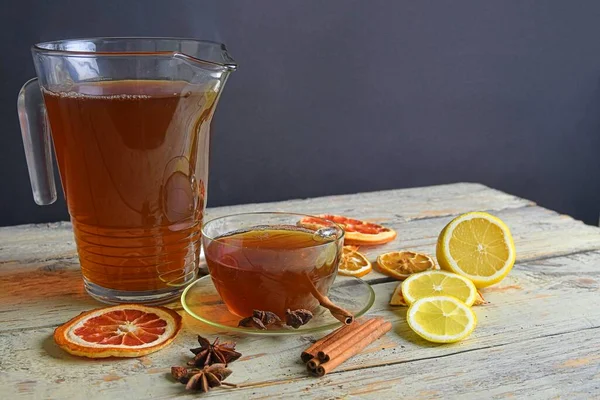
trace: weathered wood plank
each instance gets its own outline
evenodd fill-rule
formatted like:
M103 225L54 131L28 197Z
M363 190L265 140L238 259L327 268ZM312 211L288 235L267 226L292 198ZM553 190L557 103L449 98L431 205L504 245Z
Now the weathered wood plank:
M586 398L600 390L599 342L600 310L596 305L600 288L600 230L534 205L530 202L475 184L458 184L435 187L372 193L256 205L235 206L209 210L210 216L246 211L275 210L311 213L332 212L382 221L398 230L400 235L395 243L365 251L371 259L388 250L409 248L433 253L437 234L453 215L472 210L489 210L506 221L513 231L517 243L518 263L508 279L485 292L490 305L476 309L480 323L472 338L454 345L431 345L420 339L409 330L404 320L405 309L392 309L386 304L394 285L375 272L368 276L378 294L372 312L394 322L394 330L383 339L346 363L335 373L322 379L308 378L297 356L314 337L302 336L279 338L236 336L244 356L233 365L234 374L229 380L247 385L234 391L215 391L207 397L243 398L338 397L392 398L402 396L429 398L450 397L473 398L513 396L532 398L559 395ZM169 349L135 360L86 360L70 356L57 348L51 338L53 327L81 311L99 306L83 290L69 223L0 228L0 397L99 398L103 397L168 398L181 396L183 388L166 378L170 365L183 363L197 333L216 335L214 330L186 316L184 330Z
M600 228L586 225L570 217L562 215L550 210L535 206L523 208L502 210L494 213L508 225L512 232L517 250L517 262L524 262L537 259L547 258L588 251L600 250ZM391 218L385 223L398 231L398 237L392 242L381 246L360 248L372 262L376 260L377 255L389 251L410 249L435 255L435 248L438 236L445 225L451 220L454 216L437 217L423 220L401 221ZM369 274L367 280L381 278L381 275Z
M497 345L472 351L461 351L440 356L428 356L386 366L371 367L367 370L362 366L336 373L319 380L307 377L290 378L277 381L263 381L272 371L278 371L277 363L255 364L254 375L259 375L263 380L234 391L215 391L212 395L230 398L288 398L296 394L311 394L324 398L353 395L374 396L408 396L412 398L464 398L470 396L481 398L498 398L511 395L521 398L547 398L551 395L590 397L600 389L600 341L599 328L532 339L523 339L504 345ZM39 377L25 363L20 370L5 372L1 383L6 398L28 398L34 395L55 398L71 398L76 393L87 398L114 398L126 392L129 399L164 398L181 395L183 387L168 380L168 367L156 366L151 358L130 361L127 369L113 361L94 362L70 360L58 364L55 359L51 370ZM235 372L230 381L237 381L241 368L237 365L231 365ZM76 380L68 368L78 370ZM301 368L294 365L289 371Z
M518 249L519 260L552 256L574 252L600 249L600 230L568 217L540 207L510 208L493 212L507 222L513 231L516 241L521 243ZM0 228L0 274L10 274L14 269L21 270L25 264L47 265L77 263L77 258L70 223L63 222L54 224L34 225L25 225L6 228ZM383 217L381 212L375 209L361 210L346 205L345 214L379 220L398 231L398 237L395 241L384 246L378 246L370 249L366 247L362 250L375 256L381 252L401 248L410 248L433 253L437 236L443 227L455 214L440 217L420 218L408 220L393 206L386 211L388 217ZM322 207L320 211L341 213L340 208ZM229 207L229 211L233 213L245 210L246 205L239 208ZM469 210L469 203L458 207L461 213ZM294 207L295 211L309 213L314 211ZM223 213L222 209L215 209L217 214Z
M600 249L600 229L540 207L530 207L502 210L493 213L505 221L511 229L517 245L517 261L523 261L539 258L546 258L578 252ZM20 226L9 228L17 231L22 230L29 232L21 235L26 236L33 235L35 240L20 240L13 243L3 242L2 262L0 260L0 275L9 275L15 272L24 272L27 265L32 264L35 268L46 267L47 270L64 265L77 264L77 260L74 241L63 243L64 237L71 235L69 223L56 223L49 226ZM385 219L385 224L397 230L399 235L396 240L383 246L363 247L362 250L373 260L382 252L400 249L413 249L434 254L437 235L453 216L439 217L406 221L396 215ZM49 248L55 249L59 247L63 248L56 254L50 254ZM42 237L47 238L44 245L39 243ZM351 215L360 215L355 211Z
M63 321L80 312L98 306L97 302L84 293L77 257L65 258L58 258L32 259L7 262L0 266L0 331L39 326L57 325ZM600 249L600 229L586 225L573 219L539 207L526 207L500 211L495 213L511 227L516 240L518 263L532 259L545 258L566 254ZM374 262L377 255L387 251L402 249L410 249L434 254L437 235L452 216L405 221L393 218L386 222L400 233L395 241L386 245L363 249L369 258ZM375 271L363 278L370 282L379 282L387 278ZM37 320L21 315L25 307L33 314L45 314L44 320ZM18 251L21 258L34 247L32 243ZM48 309L48 302L52 302L52 308Z
M391 213L405 221L417 219L447 216L475 210L490 210L495 211L536 205L532 201L520 198L488 187L477 183L457 183L453 184L415 188L391 190L305 199L301 199L278 202L240 205L212 208L210 214L211 218L238 212L265 211L300 212L310 214L320 214L334 211L343 215L347 213L355 213L359 216L369 215L370 219L389 219Z
M470 339L454 345L434 345L426 343L411 332L404 321L405 309L391 308L386 304L396 283L375 284L377 298L372 312L394 322L394 330L383 339L343 365L339 372L320 380L308 378L297 358L302 349L308 346L310 337L268 338L249 336L237 336L244 357L232 365L235 372L230 380L250 386L238 392L225 392L228 396L250 397L275 396L280 392L289 395L288 385L304 395L307 388L319 388L319 396L334 395L336 386L330 387L326 383L344 386L341 394L357 395L364 389L366 394L407 395L403 388L408 384L421 391L426 390L417 383L422 378L428 385L439 386L435 394L420 394L424 398L465 393L475 396L481 388L467 386L483 377L475 374L470 381L457 372L478 362L478 369L492 376L495 370L499 379L497 387L492 385L495 380L484 378L492 386L486 389L498 394L513 391L518 395L529 395L534 388L547 392L547 382L540 380L531 389L522 384L505 387L512 378L521 381L535 378L545 370L530 370L532 362L538 368L546 368L540 358L557 361L585 364L583 369L566 369L560 380L581 377L600 362L600 358L587 360L586 355L595 355L593 346L582 352L577 348L597 336L600 325L600 308L596 307L600 289L599 252L519 264L506 281L484 292L491 305L475 308L480 324ZM14 394L19 390L25 390L24 394L53 392L66 394L76 390L85 390L85 398L98 395L113 396L128 387L137 387L131 398L171 396L181 393L181 387L170 383L166 376L169 366L182 363L187 358L187 348L193 344L196 332L212 335L216 332L187 316L184 329L170 349L136 360L109 360L89 361L70 356L56 348L51 338L52 328L0 333L0 357L4 381L0 383ZM555 347L551 353L544 341L576 331L586 341L576 341L573 348ZM450 388L434 382L435 375L441 380L456 373L461 384L446 380ZM523 358L514 358L516 354L527 354L531 359L524 367L518 364ZM430 359L428 368L413 368L412 364L423 365L422 359ZM495 361L512 369L496 370ZM81 389L81 379L86 379L88 389ZM379 378L361 381L366 375ZM488 357L494 358L490 362L481 364ZM519 368L521 375L511 376ZM451 360L446 367L439 363ZM358 370L370 368L367 374ZM594 389L584 385L582 390Z
M291 211L311 214L333 212L342 214L351 213L358 216L377 220L381 219L388 220L392 219L400 223L408 220L454 215L473 210L490 210L494 211L531 206L533 202L503 193L480 184L470 183L457 184L336 196L268 203L231 206L207 209L207 219L228 214L253 211ZM66 222L47 224L25 225L10 227L0 227L0 262L54 259L70 259L76 257L75 246L70 223Z
M461 352L440 357L430 357L399 364L332 374L322 379L309 379L291 380L283 384L243 388L224 395L229 399L283 399L311 395L320 398L369 398L376 399L399 398L428 399L502 399L507 398L540 399L556 398L583 399L597 398L600 391L600 328L595 328L585 332L574 332L490 347L470 352ZM213 392L206 397L219 397L222 393ZM115 390L106 393L119 393Z

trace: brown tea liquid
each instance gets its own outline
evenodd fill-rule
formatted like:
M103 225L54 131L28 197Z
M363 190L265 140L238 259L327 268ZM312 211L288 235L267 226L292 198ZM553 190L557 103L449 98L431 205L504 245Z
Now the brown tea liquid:
M340 257L337 244L332 240L328 242L315 238L312 231L292 226L262 227L221 236L210 243L205 250L206 259L214 285L223 300L231 311L241 317L250 316L254 309L274 312L283 318L287 309L295 310L301 308L313 310L318 306L318 301L311 294L311 281L322 294L326 294L335 278L337 265Z
M209 126L215 98L214 93L199 91L188 83L175 81L128 80L78 84L69 92L43 90L63 187L74 229L83 274L87 281L105 288L130 291L149 291L185 284L194 278L199 252L200 229L204 207L208 162Z

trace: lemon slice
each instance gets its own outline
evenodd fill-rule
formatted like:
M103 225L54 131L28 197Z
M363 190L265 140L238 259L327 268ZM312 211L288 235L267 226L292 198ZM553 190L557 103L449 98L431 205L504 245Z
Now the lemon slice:
M476 326L477 322L476 316L472 310L467 305L455 298L450 296L434 296L420 299L415 301L408 310L407 315L407 320L408 324L413 331L426 340L437 343L452 343L463 339L469 336Z
M410 305L407 302L404 298L402 291L402 282L396 286L396 287L389 301L389 305L394 306L402 306L406 307ZM472 306L482 306L488 304L488 303L483 296L481 292L477 289L475 300Z
M372 268L371 262L361 253L357 251L359 247L351 246L344 246L342 255L338 269L338 274L348 276L361 277L371 272Z
M445 295L452 296L463 302L468 306L472 306L477 297L477 290L473 282L459 275L444 271L433 270L412 275L402 282L402 294L406 302L410 304L421 298L433 296Z
M461 275L471 280L477 288L487 287L500 281L509 273L515 262L516 252L510 230L499 218L483 212L471 212L460 216L451 221L442 231L438 238L436 253L438 262L441 268Z

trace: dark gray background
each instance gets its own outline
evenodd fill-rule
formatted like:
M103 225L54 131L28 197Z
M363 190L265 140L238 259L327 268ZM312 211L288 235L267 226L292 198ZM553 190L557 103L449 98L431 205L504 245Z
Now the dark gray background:
M40 41L81 36L185 36L224 41L240 65L224 92L213 126L209 206L468 181L480 182L529 199L592 223L597 223L600 203L600 134L600 1L350 1L346 0L312 1L132 1L24 1L4 2L0 9L1 54L0 73L0 225L61 220L68 217L63 200L49 207L37 207L32 200L16 115L16 96L21 84L34 75L29 46Z

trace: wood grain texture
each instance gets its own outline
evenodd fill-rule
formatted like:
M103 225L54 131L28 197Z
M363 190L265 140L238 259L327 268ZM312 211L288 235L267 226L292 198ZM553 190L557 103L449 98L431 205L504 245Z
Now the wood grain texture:
M210 210L211 216L257 209L277 209L311 213L330 212L377 219L397 229L400 237L393 244L365 250L371 260L384 251L394 249L415 249L432 253L438 232L456 214L476 209L488 210L501 217L513 229L519 260L507 279L483 292L490 305L476 308L479 324L473 335L463 342L451 345L434 345L421 340L406 326L404 309L391 307L387 304L396 282L375 272L365 277L373 284L377 297L370 314L380 315L394 323L393 331L339 368L336 372L320 379L308 377L299 359L300 352L321 335L275 338L233 335L245 357L232 364L234 373L228 381L243 384L242 388L217 390L203 396L239 399L278 398L397 398L551 398L559 395L568 398L588 398L600 395L600 296L600 230L536 206L531 203L476 184L459 184L446 186L304 200L269 205L232 207ZM86 360L71 356L58 349L51 338L54 327L81 311L99 306L83 290L68 223L0 228L0 393L2 398L168 398L181 396L184 388L168 379L169 366L184 363L197 333L212 336L222 334L184 315L185 328L173 344L165 350L139 359L125 360Z
M41 256L35 253L36 241L29 241L22 245L12 245L11 254L16 254L0 266L0 314L0 331L41 326L49 326L61 324L69 316L97 306L97 302L84 293L80 270L73 245L72 256L65 257L66 249L55 255ZM573 219L539 207L528 206L492 211L511 227L516 243L519 262L585 251L600 250L600 229L586 225ZM382 246L361 248L374 264L377 255L387 251L406 249L434 254L437 235L453 216L421 218L405 221L390 205L391 216L384 222L398 231L398 238L393 242ZM55 230L71 235L69 225L62 223L37 228L51 231L44 234L49 238L59 236ZM34 313L44 313L45 317L42 322L23 317L21 311L24 306ZM372 283L392 280L375 271L363 278ZM34 227L28 226L14 229L33 230L37 241L40 234ZM47 301L53 301L54 308L48 310ZM362 211L368 216L378 213L373 211ZM335 212L335 208L326 208L324 212ZM353 215L361 215L354 210Z
M213 208L207 210L207 219L234 213L257 211L287 211L313 214L331 212L351 214L370 219L383 221L393 218L403 221L425 218L449 216L473 210L499 210L532 206L533 202L503 193L479 184L471 183L457 183L459 184L434 186L429 187L334 196L278 202ZM16 257L19 262L38 259L76 257L75 246L70 223L65 222L56 223L0 227L0 262L7 263L14 262Z

